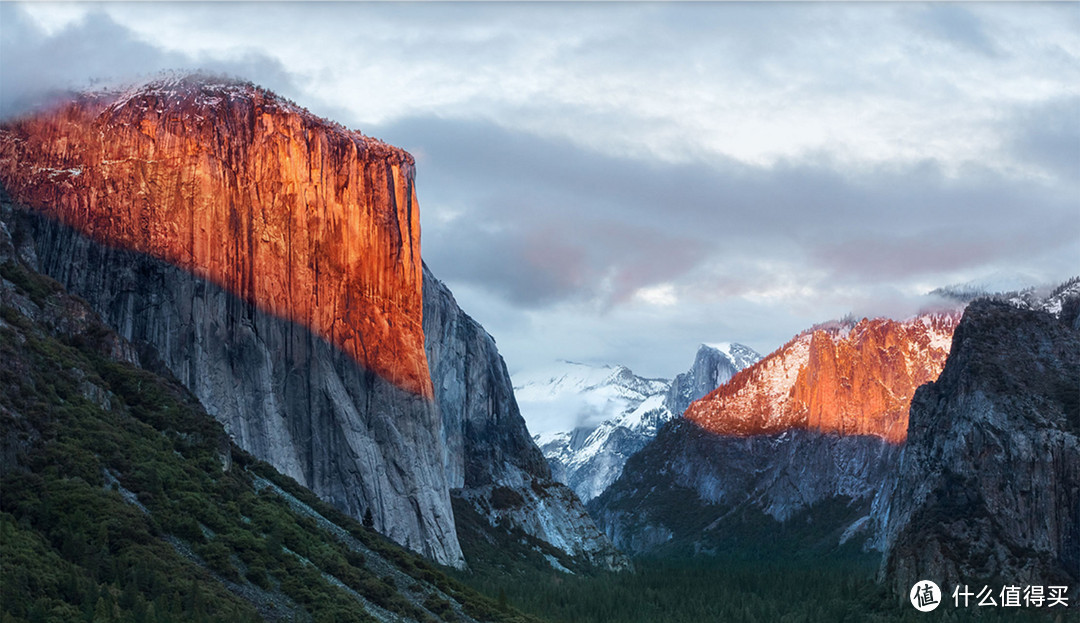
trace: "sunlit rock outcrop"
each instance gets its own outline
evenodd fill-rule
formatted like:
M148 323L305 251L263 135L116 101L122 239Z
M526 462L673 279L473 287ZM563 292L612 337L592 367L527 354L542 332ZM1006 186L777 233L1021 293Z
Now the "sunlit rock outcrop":
M742 436L777 433L790 429L804 429L844 435L874 435L898 444L906 438L908 406L916 388L937 378L948 355L952 332L959 319L959 313L925 314L903 322L880 318L851 324L831 323L803 333L688 408L684 417L712 433Z
M28 262L89 302L116 331L139 347L142 361L168 371L192 390L209 412L222 422L237 443L357 518L372 510L375 527L397 541L446 564L462 565L444 467L441 421L433 404L422 329L422 269L411 157L407 153L328 122L249 84L190 77L152 82L129 91L85 95L54 109L0 125L0 181L12 198L4 213Z
M108 246L141 252L183 269L276 316L303 325L398 387L430 397L431 389L423 346L419 215L413 184L413 160L407 152L320 119L291 103L252 85L190 76L156 81L127 91L86 94L43 114L7 122L0 128L0 180L14 199Z

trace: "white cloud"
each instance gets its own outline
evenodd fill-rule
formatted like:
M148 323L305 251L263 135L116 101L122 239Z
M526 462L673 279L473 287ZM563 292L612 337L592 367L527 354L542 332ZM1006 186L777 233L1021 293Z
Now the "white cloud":
M671 284L661 284L654 286L639 288L633 295L634 299L654 306L667 307L675 305L679 302L676 295L674 286Z

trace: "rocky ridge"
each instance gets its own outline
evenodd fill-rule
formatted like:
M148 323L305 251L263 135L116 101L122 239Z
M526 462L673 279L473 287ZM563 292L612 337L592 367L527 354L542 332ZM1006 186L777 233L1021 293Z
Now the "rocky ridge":
M706 550L748 525L776 524L778 530L795 515L825 513L829 517L817 520L813 538L828 548L847 542L875 547L871 505L892 469L906 434L908 401L916 386L936 377L948 353L949 343L959 312L926 314L902 322L885 319L824 323L797 336L781 348L739 372L726 383L688 407L683 417L666 425L654 441L629 461L620 478L588 506L599 524L617 546L644 552L675 542ZM672 506L684 509L679 515L670 513Z
M918 579L931 578L944 587L963 584L1068 585L1075 600L1080 573L1080 366L1080 298L1075 291L1080 280L1071 280L1042 300L1007 301L979 300L970 305L957 329L950 357L939 379L916 391L911 408L908 438L894 476L875 504L886 552L880 576L900 595Z
M621 568L626 562L596 527L579 499L564 485L552 479L551 471L540 450L532 441L516 403L509 373L492 337L478 323L460 309L449 289L424 268L424 324L436 404L442 420L446 473L453 495L470 504L493 527L506 524L551 545L565 553L606 569Z
M795 428L851 435L875 435L897 444L906 437L908 405L916 387L937 377L947 357L953 329L961 317L959 312L924 314L902 322L883 318L864 319L856 323L831 323L806 331L686 409L685 418L716 434L749 436L776 433Z
M640 378L624 366L593 367L566 362L561 368L525 376L516 389L529 409L557 408L578 410L582 424L574 429L535 437L551 467L556 479L568 484L585 503L601 494L621 473L627 459L651 441L664 424L682 413L686 406L728 380L739 370L760 358L753 350L739 344L700 345L691 369L672 380ZM600 418L599 425L589 423Z
M709 552L750 524L755 532L769 533L768 525L777 527L822 505L838 501L843 511L815 524L815 537L827 551L850 541L859 548L866 539L871 504L893 465L900 449L877 436L841 436L796 428L780 433L745 436L716 435L681 417L668 423L652 442L629 460L620 478L587 506L601 528L617 547L629 552L646 553L663 548L682 547L695 554ZM772 537L760 535L744 538L737 546L752 549L766 545L757 539Z

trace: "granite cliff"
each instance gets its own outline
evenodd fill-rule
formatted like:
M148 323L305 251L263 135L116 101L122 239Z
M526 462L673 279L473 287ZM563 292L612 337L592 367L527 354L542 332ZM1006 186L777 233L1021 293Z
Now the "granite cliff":
M304 326L402 390L432 396L423 347L419 216L413 183L414 161L408 153L323 120L271 93L248 84L187 76L154 81L128 91L85 94L47 114L6 122L0 132L0 179L13 199L108 246L139 252L190 272L270 314Z
M680 417L691 404L706 396L729 381L740 371L756 363L762 358L760 354L746 346L736 343L720 343L718 344L702 344L695 355L695 359L689 370L676 376L665 400L665 405L673 417Z
M924 314L904 322L880 318L853 323L830 323L803 333L688 408L685 418L716 434L741 435L770 434L796 428L850 435L875 435L897 444L906 437L908 405L916 388L938 376L947 356L953 330L959 319L960 313Z
M567 486L555 481L540 449L532 442L516 401L509 373L492 337L479 324L460 309L448 288L424 268L424 328L436 404L442 420L446 472L452 495L469 505L493 527L506 524L555 547L566 554L605 568L620 568L626 562L597 528L580 501Z
M956 331L951 354L938 380L917 390L911 406L908 438L894 476L875 504L882 523L885 553L880 575L897 594L904 594L916 580L931 578L945 589L958 585L1069 585L1074 600L1080 575L1080 325L1080 301L1076 279L1052 295L1042 307L1055 312L1021 308L1001 301L982 300L971 303ZM1071 297L1061 296L1072 286Z
M210 414L222 422L235 443L293 478L339 508L360 519L370 508L377 530L441 563L462 564L442 461L441 425L432 403L424 397L402 389L361 366L354 359L304 327L274 315L189 272L146 254L103 245L67 226L24 207L4 201L3 217L19 246L19 253L30 267L59 281L67 290L86 300L110 327L135 346L142 366L175 378L188 387Z
M0 175L4 219L21 260L82 298L135 349L141 364L180 381L224 427L236 443L358 519L370 511L377 530L440 563L463 566L450 490L478 499L501 487L514 487L525 499L512 511L476 503L490 520L509 515L528 532L573 554L614 556L571 491L553 483L516 410L509 379L492 339L459 309L447 290L423 270L413 160L406 152L319 118L292 103L247 83L195 75L152 81L129 90L83 94L55 108L0 124Z
M875 546L871 513L875 496L886 482L907 433L906 408L916 387L937 377L948 353L949 340L960 313L925 314L902 322L886 319L826 323L802 333L781 348L733 375L730 380L688 407L683 417L665 426L655 440L627 463L620 478L589 506L599 525L616 545L636 552L688 544L695 552L745 547L786 530L795 516L814 525L812 535L803 529L796 538L814 542L808 551L827 550L849 542L856 548ZM742 532L743 538L738 546L727 540ZM746 535L748 525L761 533Z

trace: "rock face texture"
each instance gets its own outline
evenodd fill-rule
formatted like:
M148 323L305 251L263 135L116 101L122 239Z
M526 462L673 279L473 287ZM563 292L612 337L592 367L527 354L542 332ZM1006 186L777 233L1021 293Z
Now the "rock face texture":
M358 519L371 508L377 530L441 563L462 564L443 466L441 424L430 400L395 386L301 325L281 319L184 270L141 253L104 246L66 226L31 211L4 206L4 218L33 268L56 279L69 291L87 300L109 325L138 348L141 365L172 374L194 393L209 413L222 422L236 443Z
M821 539L831 538L833 547L858 536L861 544L874 496L883 485L900 449L877 436L843 436L799 429L779 433L748 436L716 435L685 419L675 419L662 429L656 439L628 461L621 477L598 498L589 503L590 510L605 533L620 550L645 553L673 541L693 544L695 551L708 551L710 541L721 540L745 521L762 525L784 522L818 504L842 499L843 513L828 519L833 523L822 527ZM745 545L751 548L761 545L750 539Z
M696 353L694 362L687 372L677 375L672 382L670 390L664 404L674 417L680 417L692 403L704 397L729 381L735 374L761 360L761 355L748 347L735 343L714 344L702 344Z
M424 327L436 405L442 421L444 460L447 478L454 495L462 498L493 525L504 522L569 554L605 568L620 568L626 562L596 527L578 498L564 485L553 480L549 466L530 436L515 399L510 377L493 338L481 326L459 308L449 289L424 269Z
M270 93L249 85L189 77L153 82L128 92L85 95L53 112L5 123L0 133L0 180L14 199L109 246L137 251L177 266L274 315L303 326L400 388L428 397L432 395L423 346L418 206L413 185L413 160L406 152L331 124Z
M886 319L863 320L852 326L836 323L805 332L685 410L685 418L712 432L729 435L772 434L795 428L850 435L876 435L896 444L905 441L908 409L915 388L936 378L942 369L959 313L926 314L903 322Z
M31 264L89 302L106 322L189 388L242 446L357 518L371 509L377 530L445 565L463 565L449 498L441 422L433 403L422 328L422 270L411 158L406 153L331 124L250 85L186 78L153 83L131 92L84 96L54 112L4 124L0 130L0 181L23 210L4 209Z
M781 348L732 376L729 381L687 407L683 417L668 424L654 441L627 463L620 478L588 506L601 527L617 546L640 552L681 541L706 550L726 533L735 534L746 524L775 522L778 530L796 515L829 509L815 527L815 538L835 546L848 541L875 547L871 506L896 461L906 435L908 403L917 386L936 377L943 366L959 313L923 315L903 322L883 319L828 323L802 333ZM673 506L685 509L681 515L669 512Z
M903 594L919 579L933 579L942 587L960 584L1068 585L1075 599L1080 569L1080 302L1074 292L1073 298L1050 296L1048 307L1061 316L984 299L970 304L957 330L948 362L938 380L918 390L911 405L909 433L894 479L876 503L883 524L886 554L881 572L888 585Z
M427 338L426 345L437 407L442 420L447 478L451 488L476 487L493 484L524 484L531 476L550 479L550 471L538 448L530 439L526 425L518 409L507 369L492 337L474 320L461 310L449 289L424 267L424 327Z

